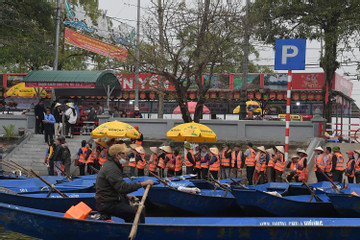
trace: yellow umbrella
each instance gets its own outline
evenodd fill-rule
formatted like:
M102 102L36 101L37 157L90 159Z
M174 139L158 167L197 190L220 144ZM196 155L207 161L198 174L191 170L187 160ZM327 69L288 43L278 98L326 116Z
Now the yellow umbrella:
M169 138L173 140L181 141L196 142L215 142L217 141L217 137L215 133L208 127L202 124L201 124L193 122L191 123L187 123L181 124L169 130L166 135L168 139Z
M112 121L112 122L103 123L91 132L91 136L95 138L102 138L106 136L106 137L111 138L125 138L123 137L130 138L136 138L140 136L140 134L135 128L128 124L123 122L116 121Z
M261 113L261 108L259 107L259 103L255 101L247 101L246 104L247 113L250 113L249 108L254 109L253 111L250 112ZM239 105L233 110L233 114L238 114L240 110L240 105Z
M27 87L25 86L25 82L20 82L22 83L17 84L12 87L5 93L5 97L32 97L37 96L37 91L32 87ZM40 87L39 91L41 91L40 97L46 97L47 94L46 91L41 88Z

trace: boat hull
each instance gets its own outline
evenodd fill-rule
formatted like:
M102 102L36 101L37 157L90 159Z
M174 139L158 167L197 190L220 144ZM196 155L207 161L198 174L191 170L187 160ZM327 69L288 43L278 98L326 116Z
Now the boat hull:
M327 194L330 199L332 204L337 212L342 216L351 217L355 217L359 218L360 216L360 197L352 195L353 194Z

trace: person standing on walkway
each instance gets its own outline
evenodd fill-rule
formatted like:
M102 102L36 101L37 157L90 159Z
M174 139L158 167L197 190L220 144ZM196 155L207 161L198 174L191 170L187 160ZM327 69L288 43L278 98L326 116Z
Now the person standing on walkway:
M186 149L185 163L186 169L186 174L193 174L194 172L194 168L196 164L195 160L195 156L193 150L191 148L191 144L187 142L187 143L184 144L184 148Z
M56 141L56 146L54 160L57 167L61 169L61 164L63 164L62 158L63 156L63 151L64 149L62 145L62 140L61 138L57 138ZM61 174L60 170L57 169L56 171L58 176L61 176ZM52 173L54 174L54 167L53 165Z
M131 144L129 145L132 151L131 152L128 156L129 158L129 164L128 162L130 169L130 176L132 177L136 176L136 164L137 166L136 159L138 154L136 150L135 150L137 146L136 144Z
M245 158L244 159L244 155L240 149L240 144L235 144L234 149L231 154L231 175L236 178L241 177L242 175L242 170Z
M78 116L73 103L69 102L71 103L67 103L67 105L69 108L65 111L66 121L66 127L67 137L72 138L74 133L74 128L77 121L77 118Z
M201 178L203 179L207 179L208 177L208 173L209 163L210 157L208 151L208 147L206 145L202 145L204 146L201 146L200 158L201 174Z
M53 139L54 133L54 127L55 119L53 115L51 113L50 108L47 108L46 111L46 113L44 117L43 123L44 129L45 143L52 142L54 138Z
M218 178L218 173L220 170L219 149L215 146L214 146L210 148L210 153L209 170L210 173L216 181Z
M313 151L315 151L314 164L314 169L316 177L318 182L325 181L326 181L326 179L321 172L324 172L325 170L325 166L324 155L323 153L324 151L322 147L318 147Z
M354 168L355 172L355 180L358 185L360 182L360 150L354 150L355 153L357 153L357 160L356 158Z
M175 167L174 172L175 170L175 176L181 176L182 174L183 161L181 157L180 153L178 149L177 148L174 152L175 163Z
M69 176L70 176L71 158L71 154L70 149L69 149L64 137L60 140L62 140L63 153L62 154L62 163L64 167L64 172Z
M256 185L265 183L265 179L266 163L266 150L264 146L260 146L259 148L258 146L258 152L255 158L255 176L254 181Z
M62 130L63 126L62 123L62 117L63 113L61 109L61 105L60 103L56 103L53 110L53 114L55 119L55 125L54 123L55 131L55 138L56 138L60 137Z
M140 136L134 139L131 139L132 143L132 144L136 144L138 147L141 146L142 146L143 140L143 134L139 131L139 127L138 126L134 126L135 129L139 132Z
M332 159L332 167L333 181L336 182L342 183L344 167L344 158L340 151L340 147L336 146L332 148L334 153Z
M346 165L345 174L346 175L348 179L348 183L354 183L355 169L355 165L354 152L350 152L352 151L348 152L347 153L348 157L348 161Z
M293 179L295 181L293 182L298 182L297 168L299 159L300 157L297 155L292 155L291 159L292 160L288 162L286 168L289 169L288 176L287 175L287 180L288 182L292 182Z
M246 173L247 175L248 185L252 185L253 183L253 176L255 168L255 159L256 153L253 148L253 145L250 141L247 145L247 149L244 154L245 156Z
M305 150L301 149L299 149L298 148L297 153L299 157L300 158L298 162L297 167L296 174L297 172L298 180L299 182L303 181L307 182L308 178L308 171L307 167L308 165L307 160L307 156L308 156Z
M275 167L274 158L275 152L273 148L270 148L266 150L266 167L267 165L266 173L267 181L268 183L276 181L275 180L275 174L274 165Z
M135 149L136 153L137 152L136 156L136 160L137 176L144 176L144 171L146 167L147 163L146 162L145 155L145 151L143 147L141 146L137 146Z
M158 153L158 148L156 147L150 147L151 155L149 161L149 166L148 168L150 172L156 175L158 175L157 172L158 163L159 161L157 151ZM150 174L149 176L151 176Z
M81 144L81 148L79 148L77 155L78 161L78 165L80 170L80 174L81 176L85 175L85 170L86 162L89 156L88 155L88 148L86 146L87 143L86 140L82 140Z
M221 177L222 179L226 179L230 177L230 173L231 159L231 150L229 144L224 144L223 147L221 157Z
M140 111L138 107L135 107L134 112L131 117L134 118L143 118L142 113L141 115Z
M331 179L333 179L332 172L331 174L332 166L332 160L333 154L330 152L332 152L331 147L326 147L324 155L325 172L326 175ZM324 180L328 180L326 179L324 178Z
M54 175L54 159L56 146L54 140L53 140L47 144L49 145L49 146L46 152L45 160L44 164L46 164L48 169L48 175ZM53 167L50 167L51 166Z
M37 105L36 105L34 109L35 115L35 120L36 118L35 125L35 134L42 134L43 132L43 124L44 116L45 112L44 101L42 98Z
M198 144L195 148L194 156L195 158L195 166L194 173L197 174L196 179L201 179L201 150L199 145Z
M276 155L274 160L275 164L274 166L275 172L275 176L276 182L282 182L282 175L285 169L284 148L283 146L276 146Z

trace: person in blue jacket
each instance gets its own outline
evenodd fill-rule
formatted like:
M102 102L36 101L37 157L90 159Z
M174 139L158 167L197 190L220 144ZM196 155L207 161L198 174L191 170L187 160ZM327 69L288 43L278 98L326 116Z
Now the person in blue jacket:
M44 130L45 139L45 143L51 142L53 141L54 129L54 123L56 122L54 117L51 113L50 108L47 108L46 110L46 114L45 114L43 122Z

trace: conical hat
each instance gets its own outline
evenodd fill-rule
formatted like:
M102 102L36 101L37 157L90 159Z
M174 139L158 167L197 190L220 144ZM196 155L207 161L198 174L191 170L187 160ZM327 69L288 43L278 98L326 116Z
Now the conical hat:
M360 154L360 149L356 150L354 150L354 152Z
M265 153L266 153L266 150L264 146L259 146L258 149L259 150Z
M302 153L308 155L305 150L301 149L299 149L298 148L297 153Z
M275 148L279 151L284 154L285 151L283 146L276 146Z
M275 153L273 149L274 148L268 148L270 149L266 149L266 152L270 154L274 155Z
M130 148L135 150L135 148L139 145L135 144L130 144L129 146Z
M106 143L106 142L101 141L100 137L98 140L97 138L94 142L97 144L102 146L106 148L108 147Z
M169 146L163 146L159 148L161 149L159 150L162 150L168 153L172 153L173 151L171 147Z
M291 156L291 159L296 158L300 158L298 155L294 154Z
M217 147L212 147L208 150L211 150L209 151L215 155L219 155L219 151Z
M119 153L125 153L129 151L130 149L126 147L126 144L116 144L112 145L109 149L109 154L110 156L114 156Z
M137 148L136 146L135 151L141 154L145 154L145 151L143 147L141 146L138 147Z
M315 148L314 151L320 151L324 152L323 148L319 146L320 147Z
M158 147L150 147L150 151L153 153L157 154L158 151Z

